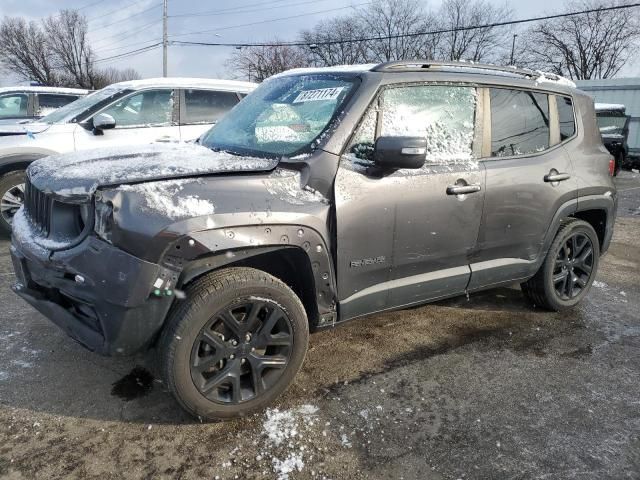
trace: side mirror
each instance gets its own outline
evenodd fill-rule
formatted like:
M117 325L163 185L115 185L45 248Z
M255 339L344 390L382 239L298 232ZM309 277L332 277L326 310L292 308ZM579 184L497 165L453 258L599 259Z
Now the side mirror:
M111 129L115 128L116 124L115 119L111 115L104 113L100 113L93 117L93 130L95 134L102 134L100 132L107 129Z
M374 162L377 167L384 170L397 169L420 169L424 164L426 159L427 143L426 138L422 137L418 137L382 136L377 139L374 146L373 157Z

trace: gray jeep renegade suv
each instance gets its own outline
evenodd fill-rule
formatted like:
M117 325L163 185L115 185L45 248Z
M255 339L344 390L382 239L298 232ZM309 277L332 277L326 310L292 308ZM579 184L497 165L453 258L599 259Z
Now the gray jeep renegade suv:
M15 216L11 251L18 280L14 291L89 349L105 355L124 355L155 348L163 381L186 410L203 418L233 417L265 407L290 384L303 362L310 332L362 316L517 282L534 305L556 311L572 307L585 297L612 236L617 198L609 171L611 157L602 144L591 99L559 78L528 71L487 66L412 61L350 67L289 71L267 80L193 145L165 145L73 153L34 162L28 169L24 207Z

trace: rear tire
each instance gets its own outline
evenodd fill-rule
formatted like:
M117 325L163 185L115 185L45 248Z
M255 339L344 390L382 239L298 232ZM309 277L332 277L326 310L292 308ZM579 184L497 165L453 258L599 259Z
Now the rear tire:
M586 222L576 219L571 219L561 225L542 265L534 277L521 284L521 289L529 301L536 307L540 307L553 311L565 310L573 307L581 301L587 294L595 278L599 262L599 241L596 233L592 226Z
M0 233L11 235L11 221L18 209L24 202L24 195L25 171L12 171L0 177Z
M288 387L301 367L306 353L309 333L307 316L301 301L289 287L278 279L262 271L250 268L229 268L203 276L186 289L186 299L174 307L160 339L158 350L163 381L184 409L200 419L211 420L243 416L266 407Z

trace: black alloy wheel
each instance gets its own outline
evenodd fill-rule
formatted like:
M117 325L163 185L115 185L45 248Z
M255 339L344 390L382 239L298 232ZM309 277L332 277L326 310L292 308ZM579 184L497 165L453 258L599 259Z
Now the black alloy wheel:
M561 300L570 300L578 296L588 284L593 272L594 262L594 247L591 241L587 235L581 232L577 232L568 237L559 251L556 257L553 272L553 282L556 293Z
M238 301L215 314L201 331L193 346L191 356L191 377L198 391L210 401L226 404L238 404L254 399L273 386L281 376L289 362L293 343L292 327L289 318L279 305L271 300L250 297Z

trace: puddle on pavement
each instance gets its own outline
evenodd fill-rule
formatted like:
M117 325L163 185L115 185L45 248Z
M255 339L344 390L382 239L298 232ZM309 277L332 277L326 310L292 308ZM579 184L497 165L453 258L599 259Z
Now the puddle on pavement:
M153 383L154 379L152 374L144 368L137 366L128 374L119 380L113 383L111 394L127 401L142 397L149 393L153 387Z

